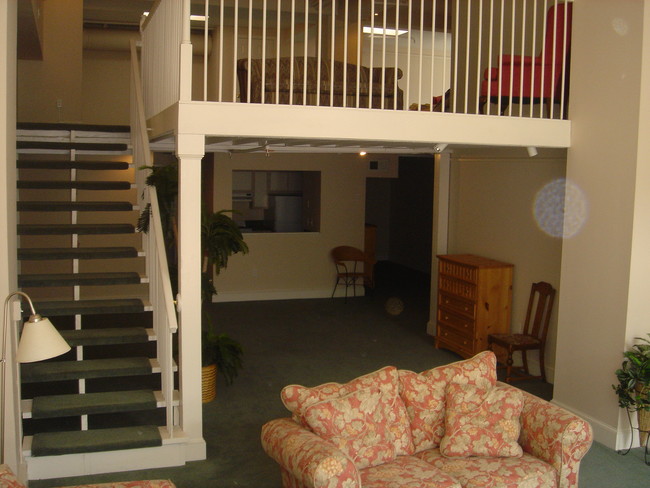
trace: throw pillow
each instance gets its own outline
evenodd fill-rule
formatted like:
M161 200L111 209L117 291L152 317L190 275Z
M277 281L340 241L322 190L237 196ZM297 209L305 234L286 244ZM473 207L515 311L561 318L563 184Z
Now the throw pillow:
M319 402L308 407L305 412L305 419L310 429L322 438L331 442L354 462L358 469L385 463L394 459L399 452L412 453L413 451L405 408L397 393L384 392L377 388L358 390L343 396Z
M304 413L309 406L321 401L340 397L361 389L376 388L389 393L398 393L398 375L395 366L388 366L376 371L356 378L345 384L335 383L328 383L313 387L307 387L300 385L288 385L281 390L281 399L286 408L293 414L293 418L305 427Z
M497 457L519 457L524 453L518 442L520 430L520 416L523 405L523 394L515 388L505 385L488 388L472 385L465 385L450 383L447 387L447 398L445 424L445 433L440 444L440 453L446 457L465 457L474 456Z
M415 452L419 452L438 447L445 431L445 400L447 383L453 383L479 385L490 388L496 384L496 358L493 352L486 351L478 354L472 358L431 369L420 374L404 370L399 370L400 390L400 395L406 407L410 422Z

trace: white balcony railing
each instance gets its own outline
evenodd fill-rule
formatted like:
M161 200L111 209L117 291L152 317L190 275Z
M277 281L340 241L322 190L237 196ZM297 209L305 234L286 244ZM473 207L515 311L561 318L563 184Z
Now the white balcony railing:
M143 27L143 62L148 117L179 100L190 99L212 101L347 107L461 113L482 113L501 116L567 118L572 2L556 0L206 0L196 12L190 10L196 6L188 0L161 0ZM194 58L194 73L203 73L193 79L188 52L180 47L189 45L190 31L203 34L203 59ZM191 95L181 95L182 87L191 87Z

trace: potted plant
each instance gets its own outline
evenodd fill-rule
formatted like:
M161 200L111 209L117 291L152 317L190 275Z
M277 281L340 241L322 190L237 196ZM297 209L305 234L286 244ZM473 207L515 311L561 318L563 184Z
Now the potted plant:
M212 279L212 270L219 274L222 269L226 268L231 255L239 253L246 254L249 250L237 225L226 213L232 212L228 210L223 210L216 212L202 212L201 239L203 260L202 271L202 301L204 306L203 313L202 329L203 403L211 401L216 397L216 372L222 373L227 385L231 384L243 365L242 361L243 349L239 343L224 333L217 334L205 306L216 292Z
M619 406L631 412L637 412L641 446L645 445L650 429L650 341L646 338L635 338L638 342L634 344L630 350L624 352L624 359L621 366L615 373L619 383L612 385L618 397Z
M203 306L202 321L202 355L203 401L208 402L214 399L216 392L216 376L218 370L224 377L229 386L242 367L243 350L240 344L226 334L215 331L205 306L216 292L212 278L213 268L217 275L227 266L229 257L233 254L240 253L244 254L248 252L248 248L236 223L227 214L231 210L222 210L214 213L203 208L201 227L201 241L203 258L202 269L202 302ZM178 188L178 170L176 162L165 166L148 166L141 168L151 171L146 180L147 185L156 187L169 263L173 289L177 290L176 275L176 215ZM138 230L145 232L149 230L150 208L148 205L141 213L138 222Z

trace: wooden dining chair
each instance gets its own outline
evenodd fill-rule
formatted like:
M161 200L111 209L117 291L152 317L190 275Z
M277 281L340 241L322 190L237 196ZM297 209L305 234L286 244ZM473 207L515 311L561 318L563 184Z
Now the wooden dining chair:
M332 296L333 298L337 288L340 284L345 286L345 298L347 301L348 293L348 287L353 287L353 296L356 296L356 291L357 281L360 280L362 285L364 284L365 273L364 272L365 253L360 249L350 246L338 246L331 250L331 256L336 267L336 280Z
M494 344L507 351L506 372L505 382L509 383L514 380L528 379L535 378L546 382L545 368L544 364L545 344L556 291L549 283L541 282L532 284L524 326L523 333L511 334L488 334L488 349L493 350ZM539 350L540 376L531 375L528 368L527 353L531 350ZM516 351L522 351L523 367L514 367L512 355ZM513 376L513 370L521 374Z

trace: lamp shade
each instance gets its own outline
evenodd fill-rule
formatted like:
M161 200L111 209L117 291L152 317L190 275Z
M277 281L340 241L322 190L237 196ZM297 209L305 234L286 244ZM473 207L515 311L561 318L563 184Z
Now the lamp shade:
M17 350L16 359L19 363L26 363L40 361L55 357L68 352L71 348L50 321L49 319L36 316L31 316L29 321L25 322L23 330Z

